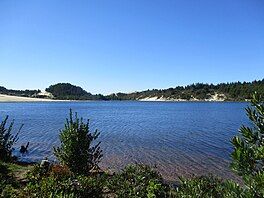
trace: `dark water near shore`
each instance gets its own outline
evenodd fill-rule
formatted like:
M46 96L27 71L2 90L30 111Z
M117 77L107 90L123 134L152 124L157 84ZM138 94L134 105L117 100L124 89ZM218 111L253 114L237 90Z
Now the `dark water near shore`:
M104 153L104 157L101 166L117 170L129 163L140 162L152 165L156 165L158 169L167 179L172 180L176 179L180 175L189 176L193 174L198 174L198 175L211 173L216 174L225 178L230 178L232 175L229 169L230 155L232 148L230 140L237 132L241 124L248 124L244 109L248 103L224 102L226 103L210 102L48 102L46 103L0 103L0 117L2 120L5 115L9 115L11 119L15 119L15 127L18 128L20 124L24 124L19 141L16 146L19 148L21 144L25 144L29 141L30 143L29 154L19 157L23 160L30 161L38 161L46 157L53 159L52 152L52 147L59 144L58 134L59 130L63 128L65 119L68 115L70 108L79 113L79 115L90 119L90 125L91 129L97 129L101 132L100 139Z

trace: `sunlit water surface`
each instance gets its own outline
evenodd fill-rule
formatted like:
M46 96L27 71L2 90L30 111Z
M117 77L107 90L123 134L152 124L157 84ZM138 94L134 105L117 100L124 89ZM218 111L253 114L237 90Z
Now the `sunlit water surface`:
M127 164L135 162L149 164L157 167L157 168L167 180L174 180L181 176L190 176L194 174L200 175L212 173L227 178L234 177L229 168L230 156L232 149L230 139L237 134L239 127L243 124L248 124L244 109L248 103L223 102L225 103L211 102L132 102L128 101L120 102L111 102L97 101L95 102L57 102L35 103L0 103L0 117L2 120L5 115L9 115L11 119L15 119L15 129L18 129L21 124L25 124L20 134L15 153L18 154L21 160L28 161L39 161L47 156L51 160L55 160L52 154L54 146L58 146L60 142L58 137L60 129L64 127L65 118L68 116L70 107L85 119L90 119L90 126L91 130L98 129L101 133L99 139L102 143L102 147L104 155L101 166L105 168L109 168L114 171L122 168ZM19 155L18 149L21 145L30 141L29 152L24 156Z

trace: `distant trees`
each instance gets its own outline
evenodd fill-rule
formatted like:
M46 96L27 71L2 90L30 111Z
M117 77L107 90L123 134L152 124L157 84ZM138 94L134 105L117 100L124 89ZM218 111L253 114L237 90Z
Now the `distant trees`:
M40 90L18 90L6 89L5 87L1 86L0 87L0 94L12 95L19 96L28 97L32 97L37 94L40 93Z
M5 87L1 86L0 87L0 93L6 93L7 91L7 89Z
M144 98L148 97L152 97L174 99L182 99L189 100L194 99L204 100L209 98L216 93L220 94L224 94L225 100L230 101L243 101L251 98L252 93L257 92L264 95L264 79L262 80L250 82L221 83L216 85L211 84L199 83L189 85L185 86L178 86L174 88L162 89L155 89L138 92L129 93L129 94L124 93L120 93L112 94L106 96L99 94L94 95L86 91L80 87L73 85L69 83L60 83L53 85L49 86L46 91L51 93L55 99L68 100L135 100ZM37 94L41 92L38 90L10 90L0 86L0 94L4 94L20 96L33 97L46 97Z
M73 85L69 83L57 83L59 84L52 85L47 88L46 91L52 93L52 94L56 99L67 100L106 100L106 99L103 95L99 94L97 95L93 95L90 93L82 89L81 87Z
M189 100L192 98L194 98L202 100L207 99L212 95L216 93L223 94L226 96L226 100L238 101L242 101L246 99L250 99L253 92L256 91L264 96L264 79L259 81L247 82L223 83L215 85L211 84L198 83L185 86L178 86L174 88L164 89L159 90L157 89L149 90L140 92L136 92L127 94L121 93L117 94L113 97L113 95L107 96L111 99L114 98L116 100L132 100L144 98L149 97L154 97L161 98L161 97L173 99L184 99Z
M65 128L61 131L60 136L61 145L57 148L54 148L54 153L60 162L68 167L73 173L78 174L83 174L87 175L91 170L98 168L98 164L102 157L102 151L100 148L100 142L94 145L92 145L98 137L100 133L97 130L93 133L90 132L89 127L89 119L86 124L83 122L83 118L79 119L76 112L74 119L70 109L70 115L69 119L66 119Z
M73 85L72 85L69 83L57 83L59 84L52 85L47 88L46 91L52 93L54 97L55 97L58 99L80 99L91 95L91 94L87 92L80 87Z

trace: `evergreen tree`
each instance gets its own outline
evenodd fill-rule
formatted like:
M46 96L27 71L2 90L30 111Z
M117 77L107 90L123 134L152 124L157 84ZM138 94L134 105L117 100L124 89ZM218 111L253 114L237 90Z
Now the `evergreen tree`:
M93 146L92 145L93 141L97 139L100 133L96 130L94 133L90 133L89 128L89 119L86 124L83 122L83 118L79 119L76 112L74 120L73 117L72 110L70 110L70 117L66 121L65 128L61 131L60 136L61 146L57 148L54 148L54 154L62 164L67 165L72 172L78 174L88 174L92 170L99 168L98 165L102 157L102 151L100 148L100 142Z
M234 147L234 150L232 154L233 161L231 165L232 169L240 175L243 176L246 186L251 190L254 197L264 197L264 103L263 99L260 94L255 93L251 101L251 107L246 108L247 115L250 120L252 124L251 129L250 127L242 126L239 132L239 136L235 136L232 140L232 143Z
M14 135L12 132L14 122L13 120L7 128L8 115L6 118L1 122L0 127L0 160L5 161L10 161L12 160L12 156L13 146L17 141L18 139L18 135L23 126L22 124L18 132Z

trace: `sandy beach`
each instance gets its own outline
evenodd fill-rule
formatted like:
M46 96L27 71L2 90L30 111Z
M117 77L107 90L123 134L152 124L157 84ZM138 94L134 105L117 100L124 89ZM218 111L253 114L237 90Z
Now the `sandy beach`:
M8 95L0 94L0 102L44 102L59 101L57 100L48 99L36 98L22 97L16 96L12 96Z

